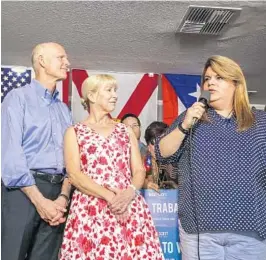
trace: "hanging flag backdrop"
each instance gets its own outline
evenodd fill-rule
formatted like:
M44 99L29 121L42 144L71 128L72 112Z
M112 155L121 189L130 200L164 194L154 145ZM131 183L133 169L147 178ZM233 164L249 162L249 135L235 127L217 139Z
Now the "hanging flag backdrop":
M36 77L32 68L24 68L13 66L1 66L1 104L8 92L14 88L17 88L25 86L25 85L30 83L32 78ZM57 90L59 91L59 96L58 94L59 99L60 99L68 105L68 98L69 92L68 94L69 78L69 72L67 75L67 79L63 81L58 82L56 85Z
M25 70L16 70L18 71L13 70L13 67L1 67L1 103L2 103L5 97L8 93L8 92L14 88L18 88L30 83L32 75L32 73L31 68L25 68Z
M163 109L163 121L170 125L176 118L179 115L189 107L195 102L196 102L199 96L201 91L200 87L201 77L196 75L171 74L162 74L162 87Z
M157 120L157 110L158 78L157 74L151 76L147 74L134 74L112 73L108 73L116 78L118 82L118 102L115 110L111 116L119 120L125 113L133 113L139 116L142 126L142 137L147 126L153 121ZM194 75L172 74L162 74L163 117L163 121L170 125L176 117L195 102L200 94L200 76ZM71 108L74 122L84 120L88 114L83 108L80 101L81 87L82 83L89 75L107 73L101 72L73 69L71 73L72 82L69 81L70 72L66 80L57 83L57 89L59 92L59 98L68 105L69 103L69 90L72 84ZM34 75L32 68L25 68L25 70L17 69L17 67L1 66L1 103L8 92L14 88L21 87L30 82Z
M107 74L111 75L115 77L118 83L118 101L116 107L116 109L112 112L111 117L121 119L122 116L127 113L131 113L136 114L139 118L141 122L142 126L142 137L147 126L153 121L157 120L157 109L158 79L158 75L149 76L148 74L132 74L114 73L100 72L84 70L72 69L72 96L71 105L74 122L83 120L87 117L88 113L84 109L80 101L81 91L81 87L83 82L88 76L98 74Z
M140 117L142 125L142 135L147 127L152 121L157 120L157 111L158 75L149 76L148 74L134 74L108 73L116 78L118 82L118 101L116 109L112 114L112 117L119 119L126 113L133 113ZM196 101L200 94L200 76L194 75L172 74L162 74L163 117L163 121L170 125L176 117ZM72 69L72 82L69 79L69 72L67 79L57 83L57 89L59 92L59 98L68 105L69 101L69 89L72 83L72 88L71 106L74 122L82 120L87 117L87 113L83 108L80 102L81 86L84 80L90 75L105 73L85 70ZM34 76L34 71L30 68L25 68L25 70L17 69L17 67L5 66L1 66L1 102L3 101L7 93L14 88L22 87L31 81Z

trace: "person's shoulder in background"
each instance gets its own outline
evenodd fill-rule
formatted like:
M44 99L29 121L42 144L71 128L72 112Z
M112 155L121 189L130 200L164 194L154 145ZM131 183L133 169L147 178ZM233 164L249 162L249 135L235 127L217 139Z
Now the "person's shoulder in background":
M139 141L139 149L142 157L145 157L147 155L147 151L148 153L147 147L143 142Z

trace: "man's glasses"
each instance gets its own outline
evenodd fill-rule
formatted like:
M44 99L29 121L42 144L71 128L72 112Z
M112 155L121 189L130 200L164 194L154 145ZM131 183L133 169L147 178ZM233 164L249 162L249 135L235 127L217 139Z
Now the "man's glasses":
M132 129L135 128L139 128L141 126L137 124L131 124L133 125L129 125Z

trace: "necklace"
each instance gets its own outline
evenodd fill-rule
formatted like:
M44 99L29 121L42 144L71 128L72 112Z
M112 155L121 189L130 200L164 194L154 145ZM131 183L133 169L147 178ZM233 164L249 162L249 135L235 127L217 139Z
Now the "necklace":
M231 116L233 112L233 109L232 109L227 116L224 116L220 114L220 116L224 119L229 119ZM219 114L219 113L218 112L218 114Z
M231 117L233 110L233 108L225 118L227 119Z

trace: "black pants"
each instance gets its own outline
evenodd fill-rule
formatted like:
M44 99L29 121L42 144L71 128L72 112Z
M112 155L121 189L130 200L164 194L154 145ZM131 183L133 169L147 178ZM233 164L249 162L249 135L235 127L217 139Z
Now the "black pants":
M61 245L64 227L64 224L53 227L41 219L34 206L25 194L20 189L6 189L2 183L2 199L1 197L2 205L2 249L1 247L2 260L58 260L58 252ZM57 198L61 191L61 184L55 184L36 178L36 184L43 196L49 199L53 200Z

